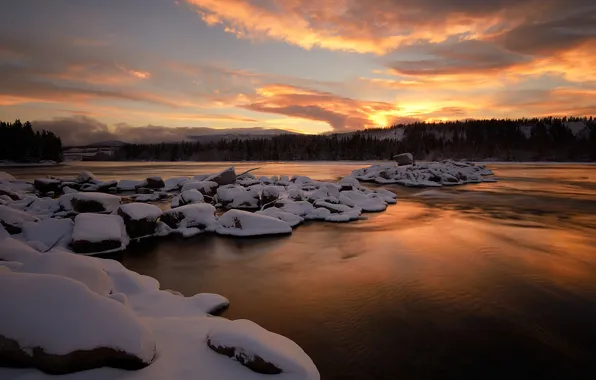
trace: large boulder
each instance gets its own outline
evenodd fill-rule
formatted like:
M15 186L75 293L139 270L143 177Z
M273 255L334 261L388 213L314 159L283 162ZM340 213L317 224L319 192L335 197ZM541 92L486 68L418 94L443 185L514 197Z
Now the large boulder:
M34 186L36 190L43 194L51 192L57 193L56 192L60 191L61 185L61 181L56 179L44 178L39 178L34 180Z
M129 203L119 207L118 214L122 217L128 234L130 238L139 238L154 235L156 231L158 220L162 214L162 210L158 207L154 205L142 203Z
M161 217L161 221L173 229L184 228L196 228L203 231L213 231L217 224L215 213L216 209L213 205L205 203L201 203L182 206L171 210L165 211Z
M414 163L414 159L412 154L410 153L404 153L395 156L395 160L396 160L399 166L406 165L413 165Z
M165 183L163 179L162 178L157 176L152 176L154 177L150 177L146 178L145 182L142 186L151 189L160 189L165 187Z
M147 367L155 358L155 342L151 332L133 313L131 309L120 303L91 291L85 284L67 277L48 274L9 273L0 274L0 305L0 365L7 367L33 367L50 374L64 374L106 366L132 370Z
M215 230L217 234L244 237L283 234L290 234L292 230L291 226L287 223L277 218L269 216L238 210L231 210L222 215L218 220L218 226Z
M66 194L60 197L60 205L64 211L72 211L80 213L91 213L112 212L116 210L120 204L121 200L120 196L95 192L89 192L87 193L76 193Z
M221 319L212 321L214 322L207 336L207 346L218 353L232 358L244 366L257 373L273 375L283 373L292 374L299 378L306 379L319 378L320 376L313 362L299 346L283 336L273 333L250 321L241 319L232 321Z
M17 234L21 232L23 224L26 222L38 222L39 220L37 217L22 211L14 209L8 206L0 205L0 224L5 228L8 233L13 234Z
M76 253L102 253L124 249L128 242L122 217L115 215L111 215L84 213L76 216L74 220L74 226L71 246Z
M217 174L214 174L204 179L206 181L210 181L217 182L218 186L229 185L235 183L236 179L235 167L230 167Z

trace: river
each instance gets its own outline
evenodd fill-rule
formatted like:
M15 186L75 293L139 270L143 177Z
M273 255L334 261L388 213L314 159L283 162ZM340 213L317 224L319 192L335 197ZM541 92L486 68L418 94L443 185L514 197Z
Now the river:
M163 286L190 295L200 292L214 292L228 297L232 304L222 315L231 319L248 318L297 342L312 357L324 379L348 380L533 378L592 378L596 369L596 165L581 164L489 164L499 182L429 190L384 186L399 194L399 202L382 213L367 215L369 219L348 224L310 223L298 227L290 237L235 239L204 235L188 240L169 238L135 246L123 255L122 262L130 269L157 278ZM168 177L214 172L231 164L227 163L77 163L48 168L20 168L8 171L20 178L30 178L47 174L69 177L86 168L103 179L142 178L153 174ZM237 171L259 166L258 175L300 174L319 179L336 179L370 163L336 162L237 163Z

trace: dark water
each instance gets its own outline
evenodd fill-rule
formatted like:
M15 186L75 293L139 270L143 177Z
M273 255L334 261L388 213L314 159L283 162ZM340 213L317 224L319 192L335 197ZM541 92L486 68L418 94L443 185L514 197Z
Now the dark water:
M231 299L231 306L223 315L231 319L248 318L297 342L312 357L324 379L531 379L593 379L596 375L596 166L564 164L490 164L500 182L428 191L386 186L400 194L400 202L383 213L368 215L368 220L347 224L312 223L298 227L291 236L281 238L233 239L207 236L186 240L171 238L138 246L123 256L126 267L157 278L163 286L190 295L200 292L219 293ZM90 167L97 174L109 178L140 178L150 173L167 176L215 171L200 165L165 164L155 167L141 164L131 167ZM363 164L331 163L270 164L262 164L257 174L308 174L319 179L334 179Z

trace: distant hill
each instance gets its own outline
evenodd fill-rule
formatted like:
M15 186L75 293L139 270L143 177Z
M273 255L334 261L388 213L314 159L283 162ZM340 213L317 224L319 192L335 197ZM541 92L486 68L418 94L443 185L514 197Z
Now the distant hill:
M261 129L257 131L251 131L250 133L246 133L246 131L241 130L237 132L232 132L216 134L204 134L187 136L188 139L195 142L205 143L219 141L245 140L264 139L268 139L282 135L302 135L299 133L277 129L265 130Z
M89 144L84 147L92 147L96 148L105 147L121 147L128 144L127 142L116 140L108 140L110 141L106 141Z

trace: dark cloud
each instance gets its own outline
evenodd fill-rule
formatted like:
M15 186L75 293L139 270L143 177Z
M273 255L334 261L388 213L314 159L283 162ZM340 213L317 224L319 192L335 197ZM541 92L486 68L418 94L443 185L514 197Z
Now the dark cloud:
M464 40L464 41L440 43L440 44L425 43L409 46L400 51L402 53L428 56L430 58L418 60L396 60L391 62L387 65L399 74L416 76L433 75L447 75L497 71L531 61L530 57L508 51L492 43L475 40Z

